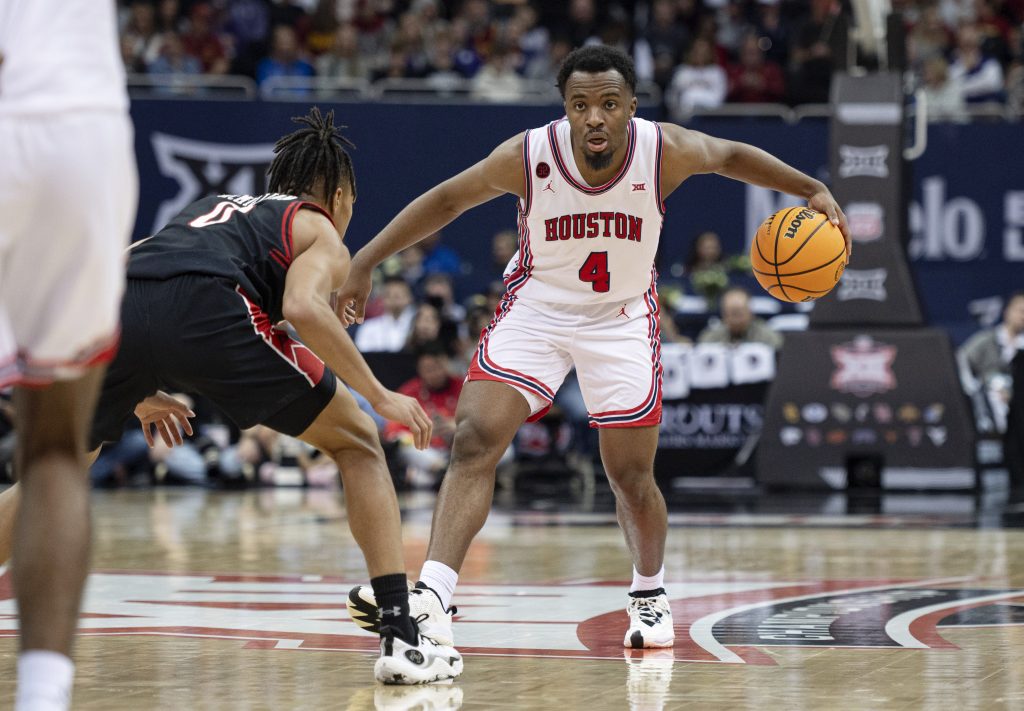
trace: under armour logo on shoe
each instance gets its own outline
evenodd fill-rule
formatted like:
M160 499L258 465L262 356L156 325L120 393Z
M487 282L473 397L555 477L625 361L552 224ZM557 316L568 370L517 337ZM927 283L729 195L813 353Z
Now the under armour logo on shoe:
M395 606L395 607L388 609L381 608L380 612L381 616L393 616L398 617L402 615L402 608L399 606Z

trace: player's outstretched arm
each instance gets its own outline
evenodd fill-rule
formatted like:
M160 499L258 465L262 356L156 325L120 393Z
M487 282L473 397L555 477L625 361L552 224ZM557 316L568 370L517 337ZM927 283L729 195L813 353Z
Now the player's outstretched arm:
M424 449L429 445L433 424L416 400L388 390L377 379L336 316L331 304L331 292L344 282L349 270L350 256L335 228L325 216L304 209L296 217L293 229L293 247L295 255L286 275L282 314L293 326L301 339L338 377L368 400L372 407L383 417L403 423L413 432L417 448Z
M662 194L667 196L691 175L713 173L806 199L809 207L824 213L841 231L845 239L848 259L852 251L852 247L845 215L827 187L821 182L799 171L763 150L748 144L717 138L672 124L662 123L665 144L662 169Z
M462 172L436 186L417 198L406 207L353 258L349 280L339 293L339 304L344 305L351 302L354 307L357 321L361 323L371 288L372 271L384 259L438 231L467 210L504 194L523 195L525 183L522 154L524 134L519 134L498 146L489 156Z

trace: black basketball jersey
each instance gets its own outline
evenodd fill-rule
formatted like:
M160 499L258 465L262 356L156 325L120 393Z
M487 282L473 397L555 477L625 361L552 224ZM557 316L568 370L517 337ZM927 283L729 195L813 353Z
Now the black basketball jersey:
M275 321L282 319L282 303L286 274L292 260L292 224L299 209L308 208L327 214L321 207L293 196L281 194L266 194L261 196L223 195L206 197L189 205L156 234L133 245L129 253L127 276L134 279L167 279L185 274L202 274L231 279Z

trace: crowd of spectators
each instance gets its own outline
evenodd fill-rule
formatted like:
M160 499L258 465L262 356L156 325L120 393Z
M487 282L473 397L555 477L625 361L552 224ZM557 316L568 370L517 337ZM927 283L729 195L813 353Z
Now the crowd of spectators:
M438 91L468 80L474 96L485 101L514 101L522 95L525 80L553 83L560 61L574 47L597 41L619 47L634 56L639 80L660 86L669 116L682 121L695 111L735 103L785 102L791 104L827 102L832 72L849 61L849 30L853 20L846 0L639 0L604 3L588 0L543 3L520 0L121 0L122 53L129 72L156 74L232 74L249 76L261 83L276 77L327 77L359 80L422 79ZM993 101L1024 109L1024 0L893 0L906 21L908 55L916 84L923 88L941 117L960 118L966 104Z

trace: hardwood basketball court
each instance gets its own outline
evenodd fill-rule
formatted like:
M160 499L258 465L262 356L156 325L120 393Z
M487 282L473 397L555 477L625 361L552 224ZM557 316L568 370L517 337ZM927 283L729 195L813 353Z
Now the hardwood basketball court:
M620 532L604 506L498 507L470 552L457 593L456 640L465 655L465 674L453 685L409 688L381 687L372 681L375 641L348 620L343 599L350 585L366 581L362 558L348 531L338 492L281 490L230 493L183 489L95 492L94 570L84 605L74 707L90 709L622 709L641 711L692 709L1024 709L1024 532L1002 525L1006 516L980 517L975 501L922 497L915 513L828 513L835 506L807 507L784 497L738 512L704 510L672 513L666 564L678 640L672 652L623 650L625 592L630 570ZM426 549L431 498L407 498L405 535L408 569L417 573ZM0 664L14 669L17 621L7 571L0 578ZM0 679L0 698L13 698L14 678Z

